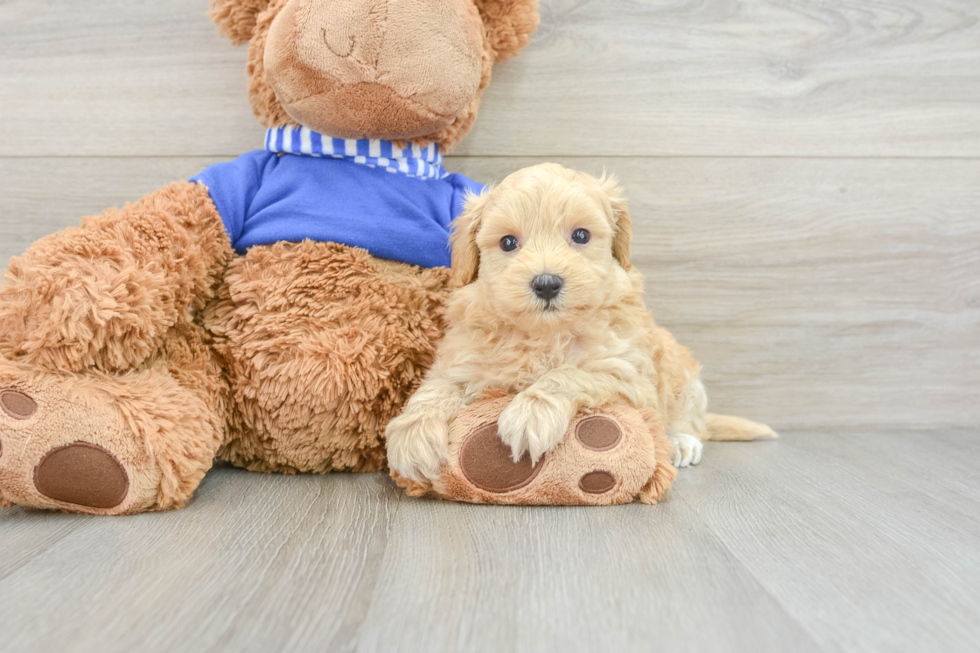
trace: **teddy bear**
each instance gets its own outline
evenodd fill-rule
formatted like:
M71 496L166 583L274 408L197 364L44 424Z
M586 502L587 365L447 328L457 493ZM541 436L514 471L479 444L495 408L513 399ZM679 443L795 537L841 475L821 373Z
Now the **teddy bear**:
M268 129L263 148L209 168L193 179L170 184L126 206L82 219L81 225L44 237L11 262L0 288L0 504L104 515L130 514L185 506L216 458L259 473L377 472L385 467L383 429L419 384L444 328L443 309L450 287L448 226L480 184L442 169L442 156L471 129L494 63L519 53L538 25L537 0L441 0L435 3L388 0L212 0L210 15L223 36L248 47L249 96L256 117Z
M611 404L579 412L571 422L561 442L534 465L528 453L515 463L511 450L497 434L497 420L514 397L502 392L488 392L486 397L462 410L450 421L448 454L435 479L426 482L409 479L392 470L391 477L411 496L426 496L471 503L523 505L613 505L637 501L651 505L660 502L672 486L677 472L671 461L672 445L666 435L660 415L653 407L638 410L626 405Z

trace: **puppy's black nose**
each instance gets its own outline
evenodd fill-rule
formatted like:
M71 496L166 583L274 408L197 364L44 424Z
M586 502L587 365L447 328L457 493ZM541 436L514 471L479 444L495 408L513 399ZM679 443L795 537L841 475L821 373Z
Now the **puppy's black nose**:
M532 288L537 296L546 300L550 300L556 297L560 292L563 285L563 281L561 277L549 274L535 276L531 283Z

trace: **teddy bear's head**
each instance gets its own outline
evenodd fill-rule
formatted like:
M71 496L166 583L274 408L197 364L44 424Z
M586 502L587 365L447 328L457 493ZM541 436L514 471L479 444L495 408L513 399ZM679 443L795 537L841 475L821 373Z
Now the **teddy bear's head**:
M254 112L267 128L297 124L336 138L403 140L425 145L436 141L446 150L460 140L474 123L482 91L489 83L492 64L518 53L528 42L538 23L537 0L211 0L210 15L221 33L237 44L249 42L249 93Z

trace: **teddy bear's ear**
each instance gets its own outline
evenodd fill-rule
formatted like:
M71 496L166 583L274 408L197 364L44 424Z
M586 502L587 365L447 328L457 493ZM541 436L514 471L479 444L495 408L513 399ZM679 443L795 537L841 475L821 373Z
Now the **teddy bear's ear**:
M271 0L211 0L208 15L216 25L220 35L229 39L237 46L250 40L254 33L258 14L269 6Z
M497 61L501 61L517 54L528 44L539 23L538 0L473 0L481 16Z

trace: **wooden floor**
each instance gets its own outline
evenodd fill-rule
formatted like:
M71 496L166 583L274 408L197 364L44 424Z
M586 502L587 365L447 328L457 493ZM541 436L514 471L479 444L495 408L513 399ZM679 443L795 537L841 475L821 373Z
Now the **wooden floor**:
M669 501L655 507L635 505L599 509L478 507L405 498L385 475L263 476L233 469L218 469L207 478L193 504L183 511L109 519L8 510L0 512L0 615L3 651L488 651L775 651L975 651L980 637L980 538L980 432L794 433L777 442L708 444L701 466L681 472Z
M618 175L630 199L635 230L634 261L648 277L647 300L655 316L702 360L713 408L770 422L785 437L775 442L707 446L703 465L681 472L669 501L653 508L543 509L476 507L408 500L383 476L266 477L229 469L214 470L186 510L114 520L0 509L0 651L244 650L379 651L976 651L980 640L980 382L980 5L974 0L620 1L542 0L542 28L525 54L496 68L475 128L446 164L484 182L542 160ZM0 12L0 267L40 236L260 146L263 137L246 100L245 51L219 39L205 15L207 0L5 0Z

